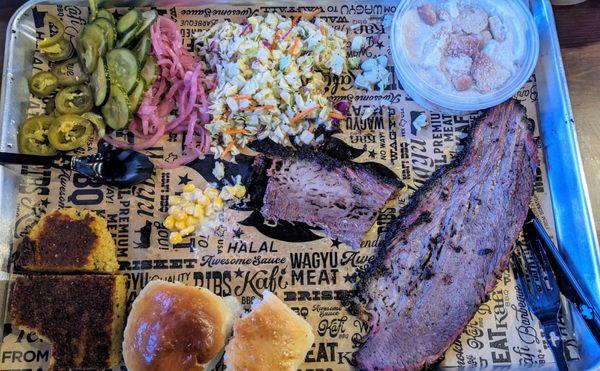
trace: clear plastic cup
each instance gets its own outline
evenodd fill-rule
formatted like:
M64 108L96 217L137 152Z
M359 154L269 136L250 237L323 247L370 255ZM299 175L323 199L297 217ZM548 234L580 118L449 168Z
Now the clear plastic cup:
M401 35L403 25L402 20L406 12L427 3L436 5L447 0L409 0L401 1L397 8L392 22L391 49L397 77L408 95L416 102L425 108L434 111L455 114L475 111L495 106L507 100L519 91L528 80L534 71L537 62L539 51L539 35L532 15L522 0L481 0L477 1L469 0L449 0L459 4L478 4L487 10L500 11L505 15L510 15L510 22L518 22L522 27L522 33L520 42L524 43L523 54L517 69L505 83L497 89L485 94L479 94L458 92L452 89L442 89L434 84L424 76L423 70L411 63L403 43ZM516 31L507 28L507 33Z

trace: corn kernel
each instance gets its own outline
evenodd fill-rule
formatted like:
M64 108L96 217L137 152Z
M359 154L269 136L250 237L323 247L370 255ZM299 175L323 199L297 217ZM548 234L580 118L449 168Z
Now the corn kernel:
M246 193L245 187L241 185L229 186L224 187L221 191L213 187L206 187L204 190L197 188L192 184L188 184L183 187L183 193L179 196L169 196L169 214L163 223L165 227L171 231L169 238L172 243L180 243L184 237L194 233L195 230L200 227L208 216L210 221L217 214L223 210L227 201L236 198L242 198Z
M192 215L194 214L196 205L192 204L190 204L185 207L185 211L188 215Z
M172 232L169 237L169 241L173 244L177 244L182 242L183 240L182 236L180 233L176 232Z
M197 225L199 221L197 218L191 216L187 219L186 223L186 227L193 227Z
M190 183L191 184L186 184L183 188L183 192L192 192L196 189L195 185Z
M177 230L181 230L185 228L186 228L186 221L184 220L179 220L175 223L175 227Z
M211 202L210 198L206 195L202 195L202 197L198 199L198 201L197 203L203 206L208 206Z
M239 184L229 188L228 190L231 194L237 198L241 198L245 196L246 191L245 187Z
M203 191L199 189L196 189L192 194L192 201L196 201L202 197L203 195Z
M193 233L195 228L193 227L189 227L182 229L181 232L180 232L182 236L187 236Z
M175 220L173 216L169 215L166 219L165 218L164 225L167 229L172 230L173 230L174 224L175 224Z
M203 216L204 216L204 207L201 205L196 205L194 211L193 215L195 218L199 218Z
M176 221L180 221L185 219L186 218L186 214L181 210L179 210L172 214Z
M214 209L213 205L211 205L205 209L205 215L208 217L212 216L214 213Z
M219 195L220 198L226 201L230 200L234 197L233 196L229 191L228 186L225 186L221 191Z
M212 187L207 187L204 192L204 194L212 199L214 199L219 195L219 191Z

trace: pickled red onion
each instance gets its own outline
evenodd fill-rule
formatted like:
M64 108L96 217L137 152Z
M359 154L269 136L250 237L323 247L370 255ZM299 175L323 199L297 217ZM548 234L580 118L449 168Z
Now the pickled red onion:
M196 61L194 57L183 45L183 41L175 22L161 15L150 30L151 43L153 53L156 57L160 72L156 81L144 95L140 106L134 119L131 123L129 129L138 140L134 145L116 139L106 134L104 138L107 142L116 147L138 150L146 149L156 144L165 133L185 133L184 150L180 158L170 163L162 162L155 163L158 167L169 169L184 165L190 162L209 151L211 137L204 125L210 122L209 108L205 90L215 85L214 75L205 75L202 69L202 64ZM167 117L177 107L177 116L169 123Z

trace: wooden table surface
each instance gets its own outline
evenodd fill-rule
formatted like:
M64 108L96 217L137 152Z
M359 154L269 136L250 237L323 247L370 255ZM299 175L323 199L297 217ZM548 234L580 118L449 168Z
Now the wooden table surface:
M581 4L554 8L559 37L568 81L571 100L574 113L581 154L586 174L586 178L593 210L595 217L596 231L600 236L600 0L589 0ZM20 5L21 1L0 0L0 40L4 40L8 21L15 10ZM0 72L2 65L4 48L0 48Z

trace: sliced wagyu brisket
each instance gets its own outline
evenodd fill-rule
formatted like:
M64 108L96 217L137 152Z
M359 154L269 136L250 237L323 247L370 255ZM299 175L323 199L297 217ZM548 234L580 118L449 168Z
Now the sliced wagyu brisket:
M381 208L397 189L400 182L381 175L366 165L338 160L321 153L317 153L309 150L302 150L290 156L270 155L259 155L255 162L255 168L266 170L267 182L261 212L266 219L283 220L290 222L301 222L312 227L322 228L328 235L354 247L359 247L361 242L374 223Z
M368 319L370 330L363 345L355 355L360 369L418 369L436 362L459 335L496 284L497 278L505 268L528 212L538 163L537 149L522 105L513 99L489 110L484 118L472 128L470 139L461 154L450 164L436 171L426 185L419 190L388 229L378 248L376 259L361 275L357 287L358 297L347 298L350 309Z

